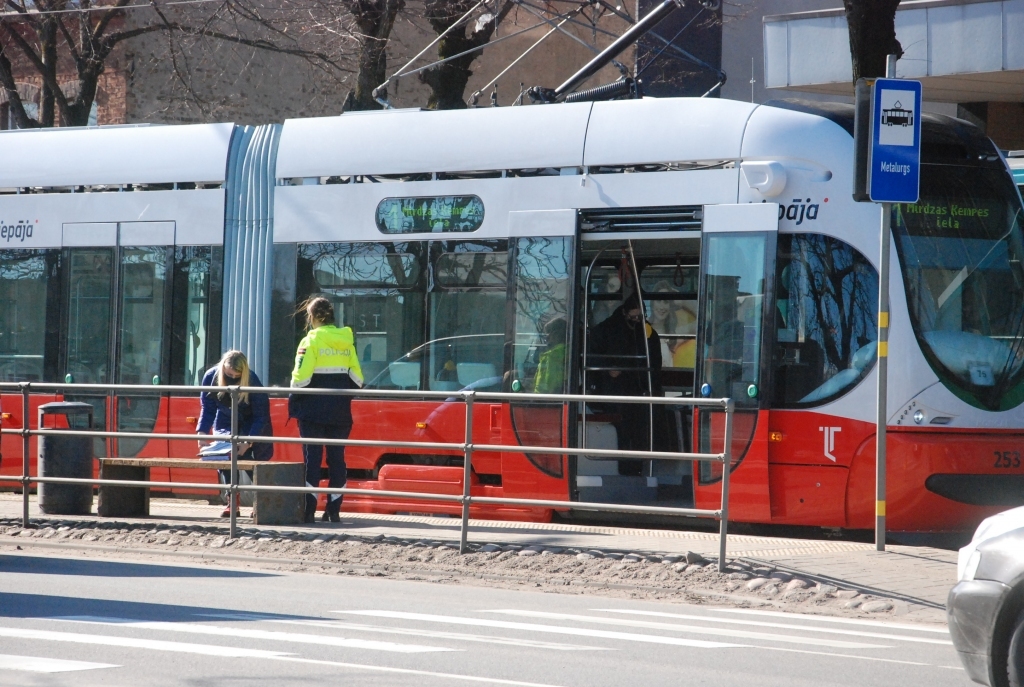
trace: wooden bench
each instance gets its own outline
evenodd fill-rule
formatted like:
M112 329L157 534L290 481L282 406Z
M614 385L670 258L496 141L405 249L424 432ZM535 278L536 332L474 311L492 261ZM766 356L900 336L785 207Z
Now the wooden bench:
M115 458L97 458L100 464L100 480L150 481L150 468L203 469L230 470L231 464L228 460L175 459L169 458ZM304 494L295 492L255 492L255 524L266 525L302 524L304 515ZM149 517L149 487L121 487L100 484L97 511L101 517ZM305 482L305 467L303 463L291 462L237 460L238 471L253 471L255 485L272 486L303 486Z

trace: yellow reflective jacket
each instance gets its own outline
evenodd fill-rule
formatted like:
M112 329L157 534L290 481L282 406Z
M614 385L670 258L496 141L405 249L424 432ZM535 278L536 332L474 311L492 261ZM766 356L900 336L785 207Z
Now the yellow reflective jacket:
M361 387L364 382L352 330L348 327L339 328L333 325L325 325L309 331L299 344L291 379L291 386L298 388L348 389ZM351 425L350 405L351 396L323 396L307 394L291 395L289 402L289 415L298 419L334 425Z

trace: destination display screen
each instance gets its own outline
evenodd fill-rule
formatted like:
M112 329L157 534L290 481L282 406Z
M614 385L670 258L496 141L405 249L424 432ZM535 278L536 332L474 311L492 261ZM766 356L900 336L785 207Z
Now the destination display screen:
M403 198L386 198L378 204L376 212L376 223L379 230L386 234L443 233L450 232L473 232L480 228L484 218L484 207L480 198L474 195L462 196L411 197Z

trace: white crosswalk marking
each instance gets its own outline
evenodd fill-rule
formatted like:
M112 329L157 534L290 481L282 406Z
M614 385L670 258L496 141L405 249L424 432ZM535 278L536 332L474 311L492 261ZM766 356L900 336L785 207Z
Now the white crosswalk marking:
M96 669L121 667L119 665L38 657L9 655L0 654L0 671L7 670L46 673L70 672Z
M47 641L51 641L133 648L234 658L273 658L292 655L282 652L224 646L165 641L128 637L48 631L24 628L9 628L0 627L0 637Z
M438 623L519 630L534 632L582 636L636 642L700 648L725 648L742 647L743 645L646 634L599 630L585 628L526 623L407 612L380 610L373 611L359 610L351 611L342 610L333 612L337 613Z
M895 629L944 634L949 635L948 628L936 625L896 623L863 619L841 618L818 615L748 609L708 608L707 610L712 612L751 615L758 615L769 617L810 620L822 622L868 626L890 629Z
M805 625L797 625L784 623L718 618L706 616L623 609L590 609L595 612L600 612L689 620L787 629L797 631L804 631L843 635L868 637L899 641L945 645L951 646L952 642L947 640L917 637L906 635L896 635L884 633L839 629L828 627Z
M488 611L489 612L515 616L556 620L570 620L598 624L665 630L688 633L749 639L843 649L865 649L892 648L886 645L852 642L774 633L767 633L670 623L618 619L583 615L507 609Z
M300 620L283 619L277 616L264 616L248 614L203 614L203 617L213 617L222 619L269 622L283 624L333 628L366 632L409 635L466 642L486 643L561 651L607 651L612 649L606 647L547 642L542 641L489 635L480 635L420 629L391 627L338 621Z
M110 618L87 616L54 617L53 620L104 625L110 625L175 633L185 633L264 640L278 642L297 643L403 653L418 653L460 651L451 648L347 638L325 635L302 634L250 629L246 628L182 623L139 621L120 618Z

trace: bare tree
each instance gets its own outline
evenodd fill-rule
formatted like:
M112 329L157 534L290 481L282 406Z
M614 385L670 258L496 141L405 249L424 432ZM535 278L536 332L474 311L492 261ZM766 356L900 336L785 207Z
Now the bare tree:
M847 18L852 64L852 78L854 85L859 78L885 77L886 72L886 58L888 54L903 55L903 51L895 32L895 13L901 0L844 0L845 13Z
M7 11L0 19L0 87L6 92L12 119L19 128L87 125L100 79L114 53L126 43L150 34L162 34L168 39L171 68L191 96L199 98L193 83L189 55L199 40L222 43L253 54L262 52L288 56L301 60L316 71L343 80L351 68L345 57L356 43L351 31L351 15L331 0L281 0L266 8L231 0L197 0L191 4L178 3L170 8L155 1L144 4L135 0L112 0L98 3L88 0L6 0ZM42 84L37 113L30 114L16 84L16 76L27 73L36 76ZM63 89L61 82L73 77L76 87Z

